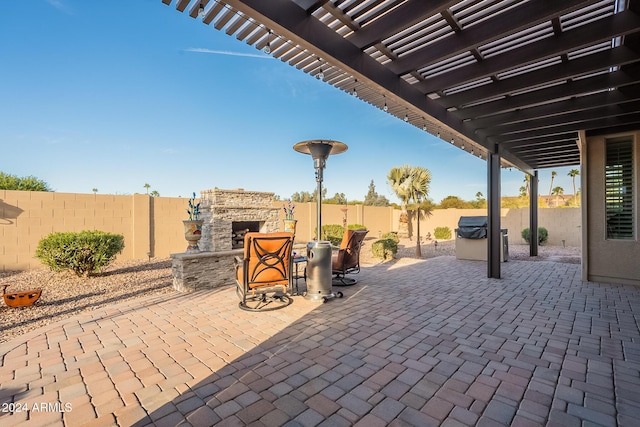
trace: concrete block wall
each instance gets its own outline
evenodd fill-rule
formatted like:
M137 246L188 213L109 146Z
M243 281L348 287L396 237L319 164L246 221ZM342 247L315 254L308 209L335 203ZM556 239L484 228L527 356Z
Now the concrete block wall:
M29 269L44 267L34 255L39 241L52 232L95 230L121 234L125 237L125 248L119 259L147 259L149 255L158 258L166 258L171 254L184 252L186 245L182 221L187 218L187 198L151 197L145 194L121 195L81 194L50 192L35 192L0 190L0 271ZM539 209L539 224L549 230L549 244L561 246L564 239L566 246L581 246L581 216L579 208ZM370 231L368 238L375 238L384 233L397 230L400 211L389 207L375 207L359 205L347 205L347 224L364 224ZM421 236L443 225L455 230L460 216L486 215L486 210L478 209L468 210L448 209L434 211L432 216L421 221ZM295 216L297 220L296 244L306 243L314 238L316 223L316 203L305 203L296 205ZM529 209L502 209L502 228L509 228L509 239L512 244L524 243L520 236L522 229L527 228L529 220ZM323 224L343 224L344 214L342 205L322 204ZM277 226L281 231L284 217L283 201L274 201L272 208L278 212ZM416 225L413 215L410 232L416 234Z
M133 199L130 197L106 195L16 191L0 190L0 235L2 239L0 250L0 270L22 270L41 266L40 261L35 258L35 251L40 240L53 232L77 232L85 230L98 230L125 235L125 249L120 257L131 260L135 255L131 232L134 222ZM127 245L127 235L130 239Z
M548 230L549 238L547 245L556 246L562 246L564 241L564 246L581 247L581 215L580 208L544 208L538 210L538 219L539 227L544 227ZM420 227L421 236L425 236L428 231L433 235L435 227L449 227L452 232L452 240L455 236L454 231L457 227L460 216L487 216L487 209L454 209L434 210L430 217L421 220ZM508 230L509 242L513 244L527 244L521 236L522 230L529 227L529 208L522 208L518 209L501 209L501 228ZM417 232L415 215L411 215L410 231L414 236ZM399 218L399 211L396 211L396 217ZM397 228L397 218L395 222Z

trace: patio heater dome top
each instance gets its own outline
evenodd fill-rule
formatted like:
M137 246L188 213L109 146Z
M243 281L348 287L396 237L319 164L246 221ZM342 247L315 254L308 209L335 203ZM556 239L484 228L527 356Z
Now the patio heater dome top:
M348 149L347 145L341 142L333 140L308 140L297 143L293 146L293 149L298 152L311 155L313 159L322 159L326 160L329 155L344 153Z

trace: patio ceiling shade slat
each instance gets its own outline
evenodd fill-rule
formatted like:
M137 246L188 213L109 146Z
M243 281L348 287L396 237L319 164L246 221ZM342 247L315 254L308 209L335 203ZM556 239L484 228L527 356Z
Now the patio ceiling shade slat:
M580 75L613 67L628 63L640 61L637 53L626 47L619 47L606 52L602 52L586 57L564 62L533 73L495 82L489 87L479 87L462 93L440 98L438 102L445 106L463 105L473 100L487 99L497 95L509 95L514 92L572 78Z
M456 3L458 1L444 0L437 0L439 1L408 2L401 5L391 12L383 16L375 22L363 28L359 31L349 36L349 41L359 48L364 49L368 48L397 33L434 15Z
M220 15L214 24L214 28L218 30L222 29L235 15L235 11L229 10L231 9L225 9Z
M426 80L417 85L422 92L426 93L440 89L455 86L467 81L472 81L479 78L496 74L500 72L516 68L518 64L522 64L523 58L527 58L525 64L530 64L536 61L565 53L583 46L587 46L606 39L610 39L630 32L639 31L640 27L640 17L631 11L626 11L606 19L606 21L600 21L580 27L552 38L547 38L520 48L517 56L508 53L488 59L480 63L471 65L462 70L452 72L440 77Z
M599 106L585 110L576 111L556 116L547 117L510 124L498 126L490 129L496 129L493 131L503 135L512 133L516 133L528 130L541 130L582 123L590 121L596 118L601 118L622 116L640 111L640 101L632 102L611 105ZM485 130L480 131L485 133Z
M609 90L598 93L532 107L510 112L473 120L473 125L479 128L498 127L522 123L526 126L527 121L549 117L578 113L607 106L621 104L634 101L640 96L639 89L640 86L636 84L631 87L627 88L627 93L621 90Z
M246 25L244 25L242 31L238 32L236 36L237 40L244 40L260 25L254 21L250 19L248 19Z
M471 107L458 108L460 116L466 119L471 119L481 117L493 117L499 114L543 103L548 103L552 102L560 96L562 98L575 96L590 92L597 91L634 84L639 80L640 76L633 77L621 72L603 74L581 80L564 82L561 88L556 88L554 85L548 88L513 96L508 97Z
M189 0L177 0L176 7L176 9L180 11L180 12L184 12L184 11L189 3L191 1Z
M510 134L502 134L491 136L490 140L495 143L502 143L510 141L516 141L529 139L547 135L554 135L563 134L569 132L577 132L583 130L588 131L593 129L608 128L630 124L635 124L640 123L640 111L628 114L601 118L587 122L581 122L569 123L554 127L553 130L544 131L536 129L532 130L528 129L524 129L518 132L514 132Z
M229 25L225 31L227 35L231 35L235 33L244 25L246 24L246 20L241 15L237 14L236 15L236 19Z
M560 11L576 6L584 2L579 0L572 0L571 2L545 1L538 1L526 2L515 10L511 10L507 16L499 15L486 21L481 25L476 26L454 37L447 38L436 44L432 45L410 56L394 62L391 66L391 70L398 74L403 74L415 69L457 54L493 41L498 38L529 27L534 23L538 23L549 19Z
M578 132L570 132L563 134L557 134L548 136L544 136L530 139L523 141L519 141L507 142L501 145L510 150L517 150L518 147L523 146L527 146L544 145L550 143L550 142L563 143L566 141L571 141L575 142L578 138Z

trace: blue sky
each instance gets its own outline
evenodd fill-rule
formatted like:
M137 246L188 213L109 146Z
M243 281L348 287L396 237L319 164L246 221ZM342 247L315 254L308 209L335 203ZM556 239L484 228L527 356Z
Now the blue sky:
M187 197L193 192L213 188L271 191L285 199L299 191L313 191L316 186L311 157L292 151L293 144L307 139L334 139L348 144L348 151L328 159L324 182L329 197L340 191L350 200L363 200L372 179L379 194L397 201L385 179L390 168L406 164L425 167L432 172L430 198L436 202L451 194L471 201L479 191L486 195L486 162L255 49L156 0L33 0L29 2L0 1L0 171L21 176L33 175L46 181L55 191L79 193L123 194L144 193L146 182L163 196ZM502 171L502 195L516 195L525 175L515 169ZM558 168L554 186L563 186L566 195L573 191L567 168ZM540 193L548 193L551 170L541 170Z

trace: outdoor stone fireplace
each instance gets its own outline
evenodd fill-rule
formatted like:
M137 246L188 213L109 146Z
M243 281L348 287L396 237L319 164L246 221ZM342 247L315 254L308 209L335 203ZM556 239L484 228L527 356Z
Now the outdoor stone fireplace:
M201 218L204 222L201 239L199 243L201 250L211 252L226 251L242 247L245 232L273 232L278 231L279 209L274 207L274 193L266 192L246 191L242 189L229 190L213 189L201 191Z
M201 217L203 221L202 236L199 245L201 253L182 253L172 254L172 271L174 288L179 291L194 291L232 285L235 283L233 261L235 256L242 256L242 249L246 232L277 232L279 225L279 209L274 206L274 193L249 191L241 189L230 190L212 189L201 192L200 203Z

